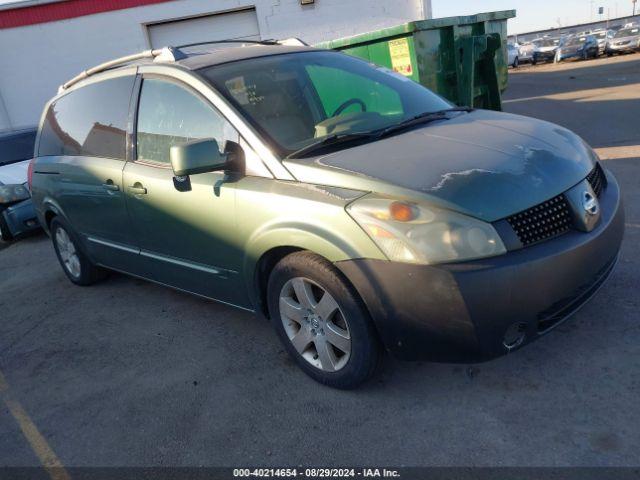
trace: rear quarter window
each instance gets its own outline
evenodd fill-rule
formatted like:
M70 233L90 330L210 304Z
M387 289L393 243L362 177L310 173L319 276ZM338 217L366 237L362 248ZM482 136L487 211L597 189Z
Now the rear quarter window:
M130 99L135 79L134 75L109 79L80 88L71 92L52 103L46 115L42 129L38 151L38 156L51 156L60 155L105 157L125 160L126 156L126 130Z

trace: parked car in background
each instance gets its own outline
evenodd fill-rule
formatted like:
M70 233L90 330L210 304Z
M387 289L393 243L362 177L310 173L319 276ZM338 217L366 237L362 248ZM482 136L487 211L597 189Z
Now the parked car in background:
M520 44L518 48L519 52L519 59L520 63L525 62L532 62L535 49L536 48L534 42L526 42L521 44Z
M0 239L7 241L12 240L39 228L39 225L27 185L29 163L33 157L37 129L33 128L0 132Z
M570 37L563 41L560 46L556 49L555 62L559 62L571 58L579 58L584 60L590 58L598 58L598 43L594 35L587 35L585 36L576 36Z
M514 68L518 68L519 64L519 51L517 46L513 44L508 44L507 47L507 51L508 59L507 63L508 65L513 67Z
M532 41L535 47L533 53L532 60L532 64L536 64L542 61L553 61L555 57L556 51L560 43L560 38L543 38Z
M600 30L592 32L595 37L598 43L599 50L599 54L605 53L606 47L609 41L614 35L616 31L610 30Z
M31 182L36 211L51 237L61 268L72 283L86 286L103 278L105 269L113 269L268 316L287 351L303 371L321 383L343 388L355 387L374 373L382 348L404 359L470 362L506 355L553 329L591 298L610 274L616 262L624 230L624 215L617 181L583 140L565 128L535 119L498 112L456 107L422 86L390 70L336 51L267 44L190 54L177 48L144 52L133 65L131 56L99 66L65 84L44 109Z
M640 50L640 26L633 26L635 27L625 28L618 31L609 40L605 48L605 53L609 56L615 54L628 53Z

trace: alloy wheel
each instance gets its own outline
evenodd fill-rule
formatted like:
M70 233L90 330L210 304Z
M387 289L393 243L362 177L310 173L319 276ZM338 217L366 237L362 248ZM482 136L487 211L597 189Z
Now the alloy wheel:
M348 362L351 351L351 338L347 320L332 295L319 285L308 278L302 277L298 277L288 280L282 287L279 298L279 304L280 316L286 333L294 348L305 360L318 369L328 372L335 372L343 368Z
M63 228L58 227L55 234L55 239L59 254L63 265L69 274L75 278L80 277L81 269L80 261L74 244L67 233Z

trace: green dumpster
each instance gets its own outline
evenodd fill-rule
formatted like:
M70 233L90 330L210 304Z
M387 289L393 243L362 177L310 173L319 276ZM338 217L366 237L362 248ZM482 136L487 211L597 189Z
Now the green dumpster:
M507 19L515 17L515 9L474 15L417 21L377 31L321 43L315 46L322 48L339 50L389 68L418 82L458 105L497 110L501 110L501 94L507 86Z

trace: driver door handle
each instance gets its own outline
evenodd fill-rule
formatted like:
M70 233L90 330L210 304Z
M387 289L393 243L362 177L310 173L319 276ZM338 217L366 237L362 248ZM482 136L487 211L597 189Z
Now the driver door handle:
M128 191L136 195L142 195L147 194L147 189L139 182L137 182L132 185L128 187Z

